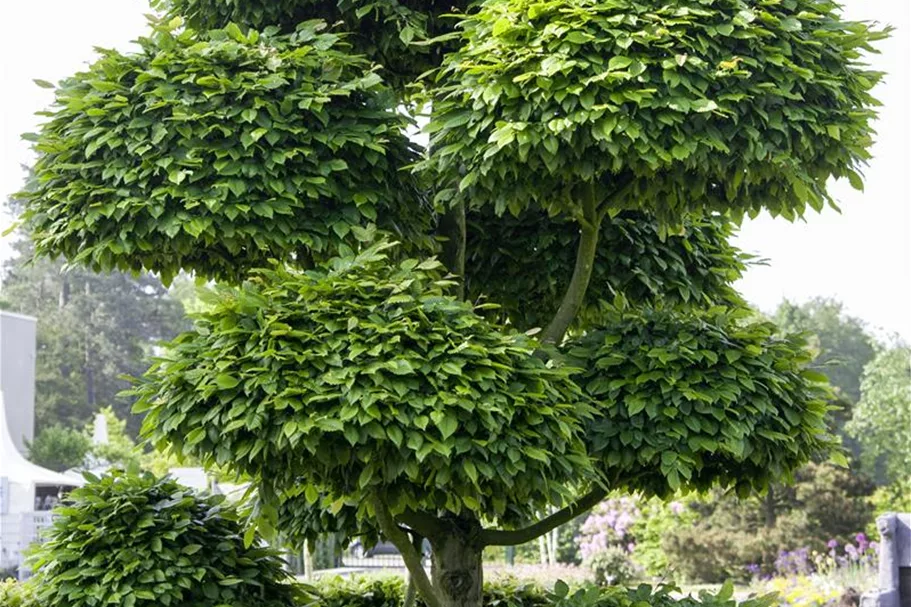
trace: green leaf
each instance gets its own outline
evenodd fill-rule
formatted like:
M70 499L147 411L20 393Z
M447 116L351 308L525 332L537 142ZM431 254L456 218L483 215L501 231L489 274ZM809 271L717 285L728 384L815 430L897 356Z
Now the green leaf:
M240 380L232 375L225 373L223 373L216 376L215 381L219 388L227 390L235 388L240 382Z
M783 31L789 32L793 32L802 30L802 24L800 20L794 17L788 17L781 20L780 26Z

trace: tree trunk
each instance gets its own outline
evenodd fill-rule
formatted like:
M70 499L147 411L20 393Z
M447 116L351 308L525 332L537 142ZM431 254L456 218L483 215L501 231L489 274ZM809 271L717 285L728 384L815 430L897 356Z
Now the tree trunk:
M470 539L468 534L457 533L444 535L432 541L432 566L431 577L433 585L441 601L441 607L481 607L483 578L482 565L482 548Z
M767 494L763 500L763 505L765 524L766 528L772 528L776 526L777 520L777 513L775 499L774 487L770 485Z

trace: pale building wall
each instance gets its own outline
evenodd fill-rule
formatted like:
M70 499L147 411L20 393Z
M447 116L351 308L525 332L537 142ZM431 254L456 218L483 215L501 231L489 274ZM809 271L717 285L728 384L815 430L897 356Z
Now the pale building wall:
M36 319L32 317L0 310L0 387L3 391L7 418L11 437L19 452L26 453L25 441L34 439L36 331Z

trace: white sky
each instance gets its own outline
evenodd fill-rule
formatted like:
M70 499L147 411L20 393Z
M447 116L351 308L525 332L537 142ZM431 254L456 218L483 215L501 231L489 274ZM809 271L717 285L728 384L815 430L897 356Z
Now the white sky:
M866 172L866 192L855 192L845 183L836 183L832 189L844 213L829 211L808 216L806 223L793 224L765 217L746 223L736 244L769 260L771 266L753 268L738 286L748 299L763 310L771 312L784 297L800 302L817 295L834 297L844 302L849 313L865 320L880 335L898 334L911 341L911 120L911 69L911 4L906 0L842 0L848 18L874 20L898 28L892 39L881 44L882 54L870 59L875 68L890 73L876 93L883 102L874 159ZM5 30L0 39L0 56L4 57L0 92L0 199L20 189L23 176L19 166L30 162L29 146L18 138L21 133L35 130L38 119L32 113L51 104L53 92L33 85L32 78L56 81L77 71L94 57L93 46L122 48L146 30L144 14L149 11L146 0L29 0L25 2L7 2L3 8ZM8 239L0 242L0 259L10 256ZM0 217L0 224L10 224L10 217Z

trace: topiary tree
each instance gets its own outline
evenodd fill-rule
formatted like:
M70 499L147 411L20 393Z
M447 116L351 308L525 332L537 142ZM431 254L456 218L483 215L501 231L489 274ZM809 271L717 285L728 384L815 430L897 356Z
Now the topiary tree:
M489 0L474 3L300 0L243 3L172 0L159 4L167 14L134 54L107 52L88 71L60 84L57 105L36 140L39 155L24 214L39 252L102 268L158 270L166 280L181 269L219 281L192 331L177 338L136 387L147 435L159 445L245 474L258 485L258 526L306 539L327 531L392 540L429 607L480 604L483 547L528 542L593 507L612 488L658 495L719 485L748 494L784 477L834 444L825 431L826 391L819 375L802 368L808 357L801 338L779 336L774 325L754 321L730 285L748 261L726 242L734 223L763 209L790 219L827 203L827 180L844 176L860 188L859 167L868 156L877 74L864 68L860 55L886 33L841 18L835 3L806 0L643 3L630 0ZM422 150L406 138L406 109L430 107L430 145ZM433 544L432 572L426 575L413 544L425 537Z
M115 470L71 493L67 504L56 510L57 516L47 538L32 557L37 570L35 584L39 604L79 607L102 604L133 606L170 605L174 607L213 607L224 605L239 607L288 607L295 596L278 554L267 548L245 546L242 529L232 508L223 506L221 496L203 497L169 479L159 479L148 473L136 477Z

